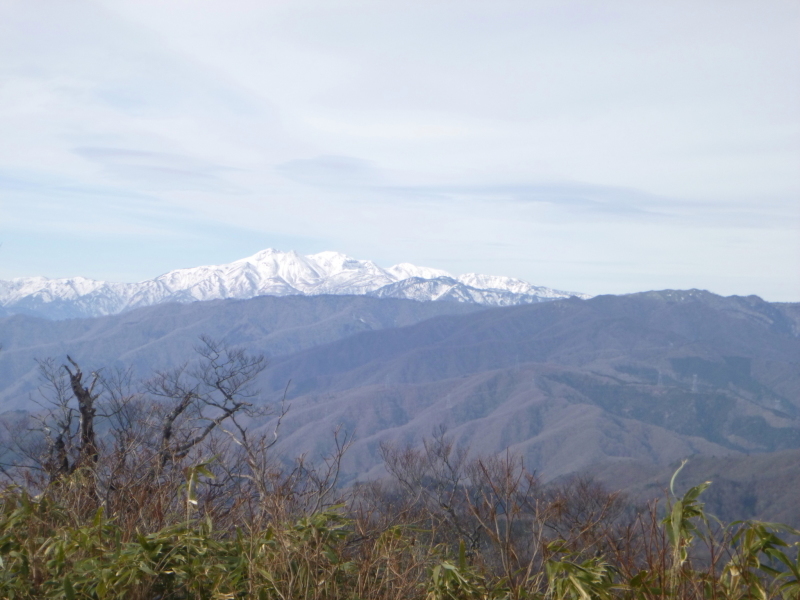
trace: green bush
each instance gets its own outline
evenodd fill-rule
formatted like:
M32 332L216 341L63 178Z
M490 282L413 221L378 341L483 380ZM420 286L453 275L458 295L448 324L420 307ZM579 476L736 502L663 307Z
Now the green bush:
M186 501L190 514L173 513L173 523L152 532L126 527L101 506L91 513L57 501L65 493L74 500L88 481L78 473L35 498L19 487L9 486L0 495L0 597L11 599L235 599L392 599L459 600L517 598L568 600L699 598L739 599L800 598L800 570L796 547L784 538L799 533L781 525L741 521L724 527L706 516L699 500L703 486L693 488L680 498L672 498L666 516L657 520L655 511L640 513L635 521L613 530L614 539L607 554L590 556L566 536L546 540L537 559L514 577L492 566L499 550L490 542L471 553L462 539L456 546L437 541L436 519L418 513L409 523L390 523L389 515L364 514L353 501L289 521L265 520L261 526L246 521L215 531L212 517L199 515L194 502ZM197 479L187 499L199 500L210 479ZM530 535L530 530L518 529L513 536ZM624 535L637 528L637 540Z

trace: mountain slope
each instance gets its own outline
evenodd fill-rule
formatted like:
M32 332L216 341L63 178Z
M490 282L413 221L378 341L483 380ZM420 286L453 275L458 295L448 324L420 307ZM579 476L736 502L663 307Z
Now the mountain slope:
M269 368L265 388L276 393L291 379L292 412L284 422L287 452L297 451L309 440L321 440L339 422L358 433L348 467L353 473L364 473L379 465L375 455L378 444L385 441L417 441L438 424L446 424L457 440L485 453L500 452L509 447L523 454L528 464L549 479L607 461L638 459L661 466L693 454L722 456L800 448L800 342L781 308L756 298L724 298L700 291L667 292L616 297L610 296L496 309L470 315L441 317L408 327L360 334L290 356L275 358Z
M286 456L327 451L333 430L340 424L356 437L345 459L345 475L350 478L380 476L379 444L418 442L442 424L456 440L481 453L517 452L545 481L578 472L596 473L612 483L630 469L639 483L668 472L677 461L688 456L739 458L800 450L800 338L797 326L798 304L772 304L755 297L722 297L695 289L565 300L499 308L452 302L416 302L360 296L270 297L154 306L110 317L56 322L20 316L0 320L0 400L7 409L36 408L27 401L36 384L34 358L71 355L93 371L104 366L131 365L142 375L190 360L195 339L202 332L271 356L260 383L264 403L278 402L289 381L290 412L283 421L277 454ZM730 490L745 485L731 476ZM251 424L255 428L272 426L267 421Z
M681 495L690 487L711 480L712 484L702 497L707 513L727 522L750 519L784 523L796 528L800 526L800 511L797 500L797 492L800 488L800 450L794 449L776 452L747 455L713 456L695 456L689 461L676 482L676 493ZM583 473L602 482L611 489L623 491L633 499L642 502L663 498L673 474L680 464L676 463L662 467L636 460L593 465Z
M140 283L110 283L80 278L52 280L38 277L0 281L0 308L12 314L28 314L58 319L116 314L130 309L167 302L187 302L230 298L243 299L259 296L316 295L369 295L425 301L445 300L495 306L529 303L568 297L576 294L534 286L513 278L469 274L456 278L443 271L404 263L385 269L370 261L356 260L340 253L326 252L308 256L269 249L229 264L177 270Z
M30 395L38 385L36 359L54 358L61 362L68 353L81 363L96 369L104 367L132 367L138 376L150 376L154 370L172 368L193 357L193 349L202 335L272 356L286 355L334 341L360 332L383 328L402 327L445 314L464 314L486 309L476 305L449 303L422 303L399 299L379 299L361 296L296 296L282 297L265 296L244 300L222 300L184 304L172 303L137 309L123 314L97 318L54 321L22 315L0 319L0 411L22 409L36 410L30 403Z

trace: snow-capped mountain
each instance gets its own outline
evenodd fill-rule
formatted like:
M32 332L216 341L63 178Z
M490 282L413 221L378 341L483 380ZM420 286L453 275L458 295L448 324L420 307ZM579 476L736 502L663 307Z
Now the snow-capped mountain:
M79 277L69 279L21 278L0 282L0 314L28 313L51 318L92 317L119 313L134 308L168 302L186 302L230 298L244 299L264 295L366 295L427 301L454 301L496 306L525 304L576 296L584 298L589 296L535 286L514 278L471 274L455 277L445 271L403 263L385 269L368 260L357 260L337 252L323 252L308 256L268 249L249 257L228 264L175 270L153 279L135 283L102 282Z

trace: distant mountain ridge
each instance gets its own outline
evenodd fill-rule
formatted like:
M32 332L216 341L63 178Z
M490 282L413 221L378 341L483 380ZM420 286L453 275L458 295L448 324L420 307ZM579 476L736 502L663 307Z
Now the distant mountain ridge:
M201 334L269 357L269 364L258 383L264 403L277 402L287 390L291 410L282 424L281 456L327 451L331 430L340 424L358 435L344 466L349 475L377 475L379 444L385 441L417 442L439 424L447 425L455 441L483 454L495 454L509 447L548 480L608 462L654 464L658 471L689 455L721 456L800 450L800 305L768 303L756 297L723 297L699 290L664 290L621 296L602 296L497 308L462 302L422 302L362 295L273 296L157 305L101 318L52 321L20 315L0 319L0 411L36 410L37 359L52 357L60 363L68 353L87 369L132 368L140 376L176 367L193 358L193 347Z
M80 277L64 279L50 279L42 277L19 278L0 282L0 314L27 314L54 319L113 315L136 308L169 302L187 302L233 298L244 299L260 296L319 295L366 295L384 298L399 298L423 301L450 301L491 306L505 306L534 303L571 297L589 298L588 295L535 286L518 279L470 273L455 277L445 271L403 263L385 269L368 260L358 260L337 252L326 252L310 255L267 249L252 256L226 264L175 270L150 280L134 283L103 282Z
M710 507L727 518L768 518L800 525L796 494L800 473L800 303L769 303L757 297L723 297L701 290L661 290L621 296L604 296L495 308L467 302L422 302L365 295L293 295L161 304L100 318L51 321L24 315L0 318L0 413L10 415L39 410L37 359L53 358L60 365L68 354L88 370L130 368L137 378L180 366L194 357L193 347L201 334L268 357L268 366L257 382L260 402L273 407L285 397L291 408L283 420L276 456L323 455L330 450L331 432L340 425L356 437L341 466L346 479L381 477L380 448L381 443L417 444L442 424L455 442L477 454L496 455L508 450L522 457L544 482L584 472L643 498L658 495L683 457L702 458L697 477L682 476L680 485L713 479ZM275 424L268 419L252 423L254 430L271 431ZM407 277L407 286L422 285Z

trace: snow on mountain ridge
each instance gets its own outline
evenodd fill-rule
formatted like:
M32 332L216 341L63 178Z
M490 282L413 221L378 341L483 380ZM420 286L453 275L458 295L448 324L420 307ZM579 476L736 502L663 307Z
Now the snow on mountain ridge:
M396 281L407 279L413 277L417 277L425 279L434 279L438 277L453 277L450 273L442 270L426 267L421 267L408 263L400 263L385 270L393 276L394 276Z
M403 263L385 269L368 260L359 260L340 253L328 251L310 255L301 255L293 251L283 252L270 248L231 263L174 270L152 279L134 283L103 282L80 277L67 279L23 278L0 282L0 306L11 312L23 312L58 318L77 316L100 316L165 302L184 302L230 298L244 299L262 295L368 295L416 299L422 301L457 301L499 306L534 302L580 295L534 286L523 281L507 277L470 274L454 277L445 271Z

